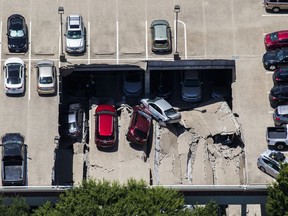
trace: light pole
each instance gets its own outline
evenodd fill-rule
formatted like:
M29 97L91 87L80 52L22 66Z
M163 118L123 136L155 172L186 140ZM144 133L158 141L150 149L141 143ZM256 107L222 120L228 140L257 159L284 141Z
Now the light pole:
M65 55L63 51L63 27L62 14L64 14L64 8L63 6L59 6L58 10L58 14L60 14L60 22L61 26L60 30L61 38L61 49L60 60L61 62L65 62L66 60Z
M180 57L177 49L178 47L178 14L180 11L180 7L179 5L175 5L174 7L174 11L176 14L176 35L175 33L176 40L175 45L176 49L174 55L174 60L180 60Z

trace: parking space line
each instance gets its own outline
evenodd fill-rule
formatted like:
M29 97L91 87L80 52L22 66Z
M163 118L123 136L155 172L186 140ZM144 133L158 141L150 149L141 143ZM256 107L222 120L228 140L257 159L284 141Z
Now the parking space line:
M275 112L273 111L268 111L269 114L273 114Z
M288 14L262 14L263 17L279 17L288 16Z
M28 96L28 100L32 99L31 98L31 46L32 48L31 44L31 40L32 24L30 20L29 25L29 48L28 46L29 54L28 69L29 83Z
M119 28L118 23L118 19L116 22L116 63L119 64L119 31L118 33Z
M183 21L179 20L177 21L182 24L184 29L184 45L185 55L185 59L187 59L187 36L186 25Z
M146 55L146 60L148 60L148 24L146 19L145 21L145 30L146 34L145 35L145 41L146 39L145 43Z
M204 46L204 58L206 59L207 52L206 43L206 35L207 31L206 26L205 11L204 7L205 8L204 4L206 3L203 1L202 2L202 6L203 22L203 34L204 44L203 42Z
M59 33L59 39L58 43L59 47L58 45L59 48L58 55L59 57L61 53L61 24L59 24L59 31L58 29ZM62 67L61 66L61 62L59 60L59 67L58 68Z
M2 20L0 23L0 70L2 67L2 63L1 65L2 61ZM2 79L2 74L0 77L0 83Z
M273 71L267 71L264 73L269 74L273 74L275 72Z
M232 22L232 26L233 42L233 53L235 57L237 55L236 52L235 32L235 21L234 17L235 19L234 12L234 4L233 0L231 2L231 10Z
M91 48L90 41L90 23L88 20L88 64L90 64L90 52ZM87 38L87 33L86 35L86 40ZM87 48L87 43L86 46Z

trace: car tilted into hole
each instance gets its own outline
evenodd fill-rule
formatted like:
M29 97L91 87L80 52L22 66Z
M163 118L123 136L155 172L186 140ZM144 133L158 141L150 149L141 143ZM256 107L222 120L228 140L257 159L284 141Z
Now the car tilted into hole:
M150 115L143 111L140 106L136 106L134 107L133 108L133 112L130 121L128 131L126 135L127 140L130 142L138 144L142 144L142 145L147 143L149 136L150 128L152 123L152 119Z

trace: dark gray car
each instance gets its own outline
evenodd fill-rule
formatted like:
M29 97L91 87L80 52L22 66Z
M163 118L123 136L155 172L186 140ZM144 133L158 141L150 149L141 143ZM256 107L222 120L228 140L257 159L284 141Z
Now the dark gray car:
M288 123L288 105L282 105L278 106L275 110L274 109L273 118L275 126L281 126Z
M154 20L151 24L152 43L152 51L155 52L170 52L172 48L171 37L170 25L169 25L168 21L164 20Z

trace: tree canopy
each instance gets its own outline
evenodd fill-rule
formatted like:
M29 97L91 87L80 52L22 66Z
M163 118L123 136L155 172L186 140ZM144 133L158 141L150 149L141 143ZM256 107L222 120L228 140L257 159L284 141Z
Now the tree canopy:
M276 179L276 182L273 182L268 188L268 193L266 205L266 209L267 215L276 216L288 216L288 164L283 164L281 167L280 173Z

